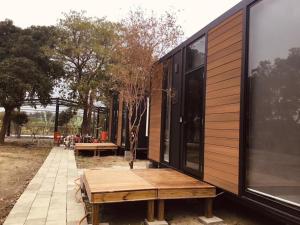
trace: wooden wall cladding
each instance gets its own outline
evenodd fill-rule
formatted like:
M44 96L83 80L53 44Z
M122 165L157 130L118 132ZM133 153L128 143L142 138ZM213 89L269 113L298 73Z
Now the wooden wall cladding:
M242 58L243 21L243 12L240 11L209 31L208 36L207 67L206 96L205 123L204 168L204 180L216 186L233 193L238 194L239 158L240 101L241 72Z
M149 134L149 145L148 158L154 161L159 162L160 160L160 150L161 148L160 144L161 136L161 117L162 111L161 107L162 105L162 80L163 74L162 65L159 65L157 71L153 77L151 81L151 90L150 109L150 113Z
M119 101L118 116L117 133L117 144L120 148L122 144L122 121L123 105L123 97L121 93L119 95Z

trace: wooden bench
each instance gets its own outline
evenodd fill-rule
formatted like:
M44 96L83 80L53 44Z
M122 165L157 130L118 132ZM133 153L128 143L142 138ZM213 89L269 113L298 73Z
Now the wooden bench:
M113 150L115 153L116 155L118 147L116 144L112 143L76 143L75 146L75 154L78 155L79 155L79 151L93 151L95 156L99 155L100 157L100 152L102 151Z
M216 194L216 188L213 186L183 174L171 169L147 169L125 170L101 169L95 170L85 170L82 179L82 185L88 196L89 201L92 205L92 225L98 225L100 221L99 214L99 205L101 204L117 202L138 201L148 201L147 220L150 222L154 221L154 210L155 200L159 201L158 202L157 220L164 220L165 200L170 199L178 199L201 198L206 199L205 203L205 217L212 217L212 201Z

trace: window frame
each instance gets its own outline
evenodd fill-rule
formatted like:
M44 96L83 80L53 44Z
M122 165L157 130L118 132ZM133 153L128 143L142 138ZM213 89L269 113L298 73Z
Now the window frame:
M203 66L205 69L206 65L207 47L207 38L205 33L204 35L202 35L188 44L186 46L184 49L184 65L183 76L190 74L195 71L202 68ZM187 50L189 47L190 46L196 43L196 42L202 40L200 39L204 39L204 50L205 50L204 54L204 58L203 63L195 67L191 68L187 68L187 52L188 52Z
M247 156L249 152L249 115L250 111L249 106L250 96L249 91L250 93L249 84L250 86L249 77L249 51L250 23L250 11L252 6L253 6L265 0L248 0L243 8L242 7L244 17L243 22L243 44L242 63L241 98L240 121L240 148L239 155L240 153L239 174L239 195L241 198L256 204L258 208L265 209L274 213L278 216L285 222L289 217L293 221L299 221L300 207L288 203L284 201L280 201L279 199L273 198L267 195L263 195L258 192L252 191L248 188L246 184L247 162Z

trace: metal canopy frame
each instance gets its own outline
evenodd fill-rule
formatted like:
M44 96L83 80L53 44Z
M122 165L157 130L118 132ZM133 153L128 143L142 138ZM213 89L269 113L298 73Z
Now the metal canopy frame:
M47 104L50 105L50 104L55 106L55 112L54 129L54 133L59 131L58 130L58 122L60 106L73 107L81 108L79 102L74 101L60 98L51 98L49 103ZM99 126L100 118L100 114L105 114L106 118L105 129L109 128L108 127L109 108L101 106L97 106L93 105L91 110L95 113L97 113L96 118L96 124L97 128ZM35 105L41 105L39 99L35 98L37 99L29 99L25 100L23 105L21 106L30 106L35 107ZM10 136L10 126L7 131L7 135ZM98 138L99 134L99 130L97 129L96 129L96 135Z

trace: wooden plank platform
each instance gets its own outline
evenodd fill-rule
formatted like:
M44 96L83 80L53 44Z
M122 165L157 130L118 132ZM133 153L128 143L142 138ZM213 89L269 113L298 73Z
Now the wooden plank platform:
M144 169L128 170L102 169L97 169L93 170L86 170L83 175L82 182L91 204L93 204L93 224L99 224L99 204L116 202L139 201L148 201L148 210L147 217L148 221L154 221L154 200L158 200L158 220L164 220L164 200L169 199L177 199L202 198L206 199L205 204L205 214L208 218L212 216L212 200L216 195L216 188L213 186L176 171L171 169Z
M140 169L138 170L133 170L133 172L141 177L157 188L157 199L176 199L199 198L204 198L215 197L216 193L215 187L204 182L202 182L196 179L174 170L170 169Z
M116 144L112 143L76 143L75 146L75 151L76 155L79 155L79 151L93 151L95 156L98 155L100 156L100 152L103 151L111 150L115 151L115 155L118 148L118 146Z
M87 194L91 203L110 203L115 202L134 201L156 199L157 194L155 187L143 179L139 176L130 171L118 170L96 169L94 170L85 170L83 177L83 182L85 186Z

